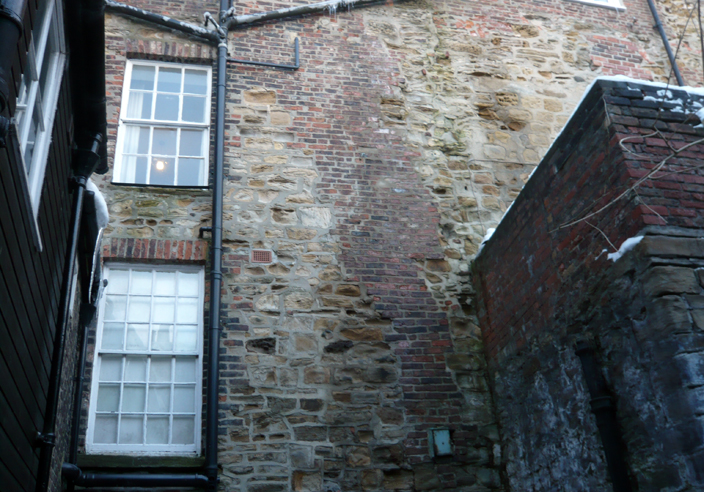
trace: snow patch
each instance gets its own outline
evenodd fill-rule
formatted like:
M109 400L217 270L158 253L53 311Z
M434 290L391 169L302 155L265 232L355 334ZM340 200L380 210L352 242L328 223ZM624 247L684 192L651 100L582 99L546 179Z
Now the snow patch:
M479 247L477 253L477 257L480 254L485 244L492 236L496 229L497 228L489 228L486 233Z
M618 251L607 255L607 258L615 262L623 256L627 252L631 250L639 243L640 243L644 236L636 236L625 240Z

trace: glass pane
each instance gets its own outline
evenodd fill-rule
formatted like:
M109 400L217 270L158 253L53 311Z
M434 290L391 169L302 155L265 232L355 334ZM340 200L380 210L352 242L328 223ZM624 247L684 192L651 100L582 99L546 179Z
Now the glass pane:
M171 382L171 357L152 357L150 367L149 382Z
M144 412L146 385L129 385L125 384L123 389L122 408L122 412Z
M195 411L195 386L174 386L174 405L173 412L189 412L191 413Z
M148 161L147 157L139 156L122 156L122 167L119 179L119 182L126 183L147 184L147 165Z
M101 347L102 349L111 350L120 350L123 348L124 332L124 323L113 323L105 322L103 328Z
M205 104L206 100L204 97L192 96L184 96L183 99L182 121L193 122L197 122L201 123L205 121Z
M196 350L197 335L196 326L188 325L183 326L177 326L175 340L175 351L180 352L191 352Z
M94 443L117 443L117 416L96 416L95 421L95 426L93 440Z
M173 129L155 128L153 134L153 138L154 140L152 150L152 154L157 155L161 155L172 156L176 155L177 130Z
M184 90L185 93L200 94L206 95L208 86L207 71L186 69L185 71Z
M202 174L203 160L199 159L180 158L178 166L178 185L185 186L199 186L203 184Z
M151 162L150 177L150 184L161 185L174 185L175 177L175 159L163 157L153 157Z
M137 381L142 382L146 381L147 356L141 357L129 356L126 357L125 368L124 381Z
M132 271L132 277L130 287L130 294L135 295L151 295L152 275L152 271Z
M197 297L199 294L200 274L196 273L188 273L178 272L178 296L188 296Z
M152 335L151 350L156 351L169 351L173 350L173 326L167 325L156 325L152 327Z
M170 296L175 294L176 272L167 272L157 271L156 276L155 295L166 296Z
M153 322L158 323L174 323L175 299L171 297L162 298L160 297L154 297L154 313Z
M175 376L174 380L177 382L195 382L196 374L196 359L188 357L177 357L175 363Z
M181 91L181 68L168 68L160 67L157 88L158 92L173 92L177 93Z
M202 147L204 131L199 130L195 131L191 130L181 130L180 140L179 155L186 156L190 156L203 157Z
M115 412L118 410L120 389L119 385L100 384L99 386L96 410L100 412Z
M106 320L114 320L119 321L125 319L126 311L126 296L106 295L105 313L104 318Z
M118 293L116 294L123 294L127 293L128 280L129 272L126 270L120 270L110 269L109 271L108 284L106 290L108 294Z
M120 424L120 444L143 444L143 416L135 417L129 416L122 416Z
M99 379L101 381L114 381L118 382L122 380L122 356L101 356L100 372Z
M152 108L153 94L149 92L145 92L130 90L129 95L126 118L147 119L152 119L151 116Z
M179 101L179 95L158 94L157 96L154 119L158 120L173 121L178 121Z
M154 84L155 66L147 66L133 65L132 71L131 84L131 89L153 90Z
M129 302L128 321L139 322L150 322L151 302L151 298L141 296L139 297L131 297Z
M194 417L173 417L172 444L194 444Z
M27 143L25 148L24 159L25 166L28 174L30 171L32 166L33 154L37 137L38 121L35 114L33 114L29 129L29 133L27 139Z
M127 330L127 337L126 350L147 350L148 346L148 325L141 325L129 324Z
M149 390L148 409L149 412L169 412L170 408L170 386L150 386Z
M169 421L168 417L159 417L147 416L147 427L146 444L168 444L169 425Z
M147 154L149 150L149 145L150 127L125 126L123 153L130 154Z
M199 303L197 298L179 298L177 306L177 323L198 323L199 307Z

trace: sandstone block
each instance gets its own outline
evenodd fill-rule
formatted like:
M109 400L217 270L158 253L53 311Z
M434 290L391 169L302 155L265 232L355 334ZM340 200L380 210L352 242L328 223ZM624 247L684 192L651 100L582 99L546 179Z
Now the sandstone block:
M340 295L352 297L358 297L362 294L359 286L351 284L341 284L336 288L335 294Z
M323 426L301 426L294 428L295 437L297 441L327 441L327 428Z
M426 260L426 267L429 271L438 272L450 272L452 269L450 265L447 261L443 260Z
M376 410L376 414L384 424L391 425L399 425L403 424L404 416L402 411L394 408L386 407L381 407Z
M404 470L390 470L384 472L383 487L386 489L395 490L412 489L414 485L414 479L413 472Z
M371 470L366 470L362 471L361 476L361 483L363 490L369 490L378 489L381 485L383 478L383 471L379 469L375 469Z
M669 266L658 266L652 268L646 275L644 286L646 294L650 296L657 296L670 293L678 294L685 293L698 293L700 288L698 281L694 274L694 270L690 268Z
M282 126L286 126L290 125L291 121L291 117L289 113L284 112L280 111L272 111L270 114L270 121L272 125Z
M353 467L363 467L368 466L371 462L371 457L369 449L365 446L351 446L347 448L347 456L346 458L347 464Z
M294 240L310 240L316 237L317 231L312 229L294 228L288 228L286 231L288 238Z
M303 291L299 292L294 292L285 296L284 299L284 305L286 309L301 310L306 310L311 309L315 302L314 298L308 292Z
M383 340L383 334L381 329L377 327L372 327L362 326L364 327L346 328L340 329L340 335L348 340L359 341L379 341Z
M276 104L276 92L267 90L264 88L257 88L243 92L243 99L246 104L253 105L271 105Z
M330 368L316 367L306 367L304 370L304 382L307 384L326 384L330 382L331 372Z
M299 211L301 217L302 225L306 227L324 228L329 228L332 222L332 215L330 209L321 207L303 207L299 209Z
M279 303L279 296L271 294L273 295L266 295L262 296L255 302L255 306L258 310L266 312L280 312Z

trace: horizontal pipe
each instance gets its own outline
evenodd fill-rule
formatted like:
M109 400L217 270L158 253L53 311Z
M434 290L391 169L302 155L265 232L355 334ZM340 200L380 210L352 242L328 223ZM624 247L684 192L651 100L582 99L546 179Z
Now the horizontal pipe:
M278 64L266 62L261 62L228 58L227 59L228 62L238 63L242 64L269 67L282 69L289 70L298 70L300 67L299 42L298 37L295 40L295 64L293 65Z
M327 11L334 12L346 8L350 9L382 4L386 4L387 0L327 0L322 2L312 4L293 7L268 12L235 16L234 13L234 7L229 9L226 13L226 18L225 22L228 28L235 28L255 23L309 14L320 13ZM400 2L404 0L394 0Z
M75 465L64 463L62 467L62 473L68 480L78 486L89 488L92 487L196 487L205 488L208 484L208 477L198 474L154 474L132 473L87 473L83 472Z
M133 17L166 27L186 33L203 39L211 43L219 43L220 38L217 32L211 31L200 26L195 25L177 20L163 15L157 14L112 0L105 0L106 10L117 13Z

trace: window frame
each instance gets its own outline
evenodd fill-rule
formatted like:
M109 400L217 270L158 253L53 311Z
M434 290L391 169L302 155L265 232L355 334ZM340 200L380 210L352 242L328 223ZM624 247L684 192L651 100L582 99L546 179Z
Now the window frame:
M149 350L129 351L124 346L122 350L101 349L104 330L104 317L107 291L101 297L99 315L96 330L93 366L86 437L86 453L93 455L128 455L151 456L187 456L196 457L201 454L203 371L205 276L203 267L199 265L151 264L116 262L109 262L104 265L105 278L109 279L111 270L150 271L167 271L191 273L197 273L199 285L198 299L199 313L196 331L197 331L196 350L192 352L165 351L160 353ZM94 443L95 423L102 355L128 355L146 355L148 359L154 356L187 357L196 356L194 423L194 443L185 445L175 444L162 444L156 445L142 444ZM145 407L144 416L148 415L146 408L148 401L149 375L145 374ZM150 296L153 314L154 285L153 284ZM125 385L124 375L119 384ZM119 408L115 415L119 415L123 412ZM149 341L151 337L151 329L147 336ZM153 325L151 314L149 326ZM174 415L173 410L169 410L169 415ZM174 382L172 376L171 386L173 389Z
M212 91L212 67L208 65L190 64L134 59L127 59L126 63L120 109L113 170L112 177L112 183L118 185L149 186L175 188L208 188L210 147L210 130ZM155 128L195 129L204 130L204 136L202 157L203 161L203 174L201 182L197 184L181 185L176 184L168 185L120 181L124 163L123 150L127 126L137 126L150 127L152 133ZM126 118L130 95L133 69L135 65L142 66L155 66L157 70L161 67L171 68L203 70L207 72L207 88L205 96L205 117L203 123L149 119ZM182 76L182 88L178 94L181 101L184 94ZM156 109L156 96L151 104L154 112ZM178 150L181 141L177 135L176 145ZM155 76L155 85L152 95L157 93L156 86L157 80ZM179 107L182 111L182 101ZM149 141L153 143L153 136Z
M565 0L570 2L583 4L615 10L620 11L625 11L626 8L621 0L607 0L603 1L595 0Z

